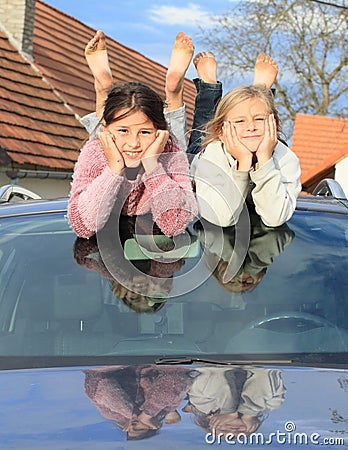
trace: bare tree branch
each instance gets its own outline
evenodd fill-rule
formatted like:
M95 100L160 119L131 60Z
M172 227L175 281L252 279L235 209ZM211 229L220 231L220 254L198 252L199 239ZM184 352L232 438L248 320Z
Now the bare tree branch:
M343 5L339 5L335 3L323 1L321 0L309 0L309 1L322 4L325 5L331 6L337 8L345 9L348 10L348 7Z
M298 112L342 117L347 110L348 78L348 12L334 7L327 2L302 0L270 0L266 2L242 1L222 15L213 18L214 24L212 28L202 30L202 40L207 49L214 52L218 63L219 77L227 88L244 83L248 77L251 78L257 54L263 52L270 54L277 62L280 70L275 85L277 90L276 99L285 130L288 135L292 132L293 122Z

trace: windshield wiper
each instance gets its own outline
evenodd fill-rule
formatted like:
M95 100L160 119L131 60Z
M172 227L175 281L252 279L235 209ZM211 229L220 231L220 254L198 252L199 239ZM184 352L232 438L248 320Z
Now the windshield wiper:
M292 364L294 360L283 360L275 359L277 360L259 359L247 359L239 360L235 359L231 360L220 360L208 359L196 357L162 357L157 359L154 363L158 365L169 365L182 364L186 365L195 364L201 364L224 365L233 365L266 364L277 365L288 364Z

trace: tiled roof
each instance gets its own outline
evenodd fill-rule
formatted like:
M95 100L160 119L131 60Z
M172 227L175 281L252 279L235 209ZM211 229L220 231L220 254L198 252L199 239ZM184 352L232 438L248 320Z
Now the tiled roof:
M84 47L96 30L59 10L41 1L37 0L34 27L33 52L33 62L28 60L12 46L4 32L0 32L0 163L17 167L22 165L39 168L46 167L59 170L72 170L80 148L87 135L77 118L94 110L95 98L93 80L84 57ZM152 87L164 97L164 88L166 67L149 59L143 55L107 37L108 50L111 67L115 81L141 81ZM189 117L193 110L195 90L192 82L185 79L185 100Z
M325 172L346 156L348 155L348 119L344 118L337 118L325 116L302 114L297 114L295 122L294 131L292 141L292 150L296 153L300 160L302 173L301 180L302 184L308 183L314 177L321 172Z
M53 168L62 170L71 169L77 157L80 145L86 134L83 128L76 119L74 114L54 92L52 88L33 67L10 43L6 35L0 31L0 156L2 164L7 165L11 163L22 165L30 165Z

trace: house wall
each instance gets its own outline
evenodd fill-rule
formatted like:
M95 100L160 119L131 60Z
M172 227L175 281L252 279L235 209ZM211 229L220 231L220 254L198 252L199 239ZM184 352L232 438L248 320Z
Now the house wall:
M348 199L348 154L347 156L336 164L335 169L335 180L339 182L347 197Z
M61 180L53 179L25 178L18 178L15 183L4 173L0 173L0 186L11 184L16 184L26 188L30 190L44 198L52 198L67 197L69 193L71 180L69 179L65 179Z
M2 25L11 39L13 44L28 57L32 58L33 42L33 35L35 11L35 6L36 0L0 0L0 20Z

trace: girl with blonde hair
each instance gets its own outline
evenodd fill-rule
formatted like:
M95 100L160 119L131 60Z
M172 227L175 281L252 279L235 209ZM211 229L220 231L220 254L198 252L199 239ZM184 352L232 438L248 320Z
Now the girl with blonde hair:
M277 74L277 66L272 58L261 53L256 62L254 84L234 88L222 97L222 84L216 81L216 62L212 53L208 52L195 59L195 64L200 77L195 106L195 115L201 117L207 116L204 112L209 96L214 97L213 102L217 105L215 113L210 110L210 114L215 116L204 127L205 138L199 143L201 149L192 162L191 171L195 184L200 215L210 222L224 227L235 225L246 202L252 204L266 226L279 226L291 218L296 206L296 201L301 189L299 159L280 138L281 130L279 117L270 88Z

